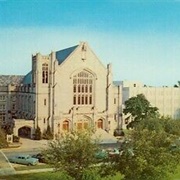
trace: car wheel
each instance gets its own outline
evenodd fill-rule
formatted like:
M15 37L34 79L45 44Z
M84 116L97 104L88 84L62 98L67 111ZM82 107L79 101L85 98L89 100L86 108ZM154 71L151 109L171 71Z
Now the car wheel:
M29 166L31 166L31 163L26 164Z

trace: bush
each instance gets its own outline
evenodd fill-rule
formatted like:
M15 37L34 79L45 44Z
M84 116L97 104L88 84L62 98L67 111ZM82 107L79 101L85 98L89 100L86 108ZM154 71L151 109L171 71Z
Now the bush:
M95 169L87 169L82 172L82 180L101 180L100 176L98 171L94 168Z
M48 124L47 129L43 134L43 139L52 140L53 138L53 134L49 125Z
M0 148L4 148L8 146L8 144L6 140L6 136L3 130L1 128L0 131Z
M34 138L36 140L41 140L42 139L41 135L41 131L39 127L39 125L35 131Z

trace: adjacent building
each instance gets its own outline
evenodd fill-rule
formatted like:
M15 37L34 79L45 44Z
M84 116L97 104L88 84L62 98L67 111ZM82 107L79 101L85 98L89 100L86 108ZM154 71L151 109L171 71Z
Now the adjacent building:
M151 104L153 106L154 106L158 107L160 115L163 116L167 117L168 116L174 119L180 119L180 88L178 87L169 87L165 86L161 87L155 87L144 85L143 83L136 81L122 81L118 83L121 84L122 88L122 101L123 103L130 98L137 95L138 94L144 94L147 99Z

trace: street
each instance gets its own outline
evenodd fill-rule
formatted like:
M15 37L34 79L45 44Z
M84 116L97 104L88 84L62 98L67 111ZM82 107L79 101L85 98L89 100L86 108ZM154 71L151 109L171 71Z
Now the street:
M40 141L34 140L23 138L21 138L20 141L23 144L20 147L16 148L12 148L2 149L2 152L8 157L13 156L19 154L28 154L30 155L39 153L41 151L47 147L48 141L46 140L38 140Z

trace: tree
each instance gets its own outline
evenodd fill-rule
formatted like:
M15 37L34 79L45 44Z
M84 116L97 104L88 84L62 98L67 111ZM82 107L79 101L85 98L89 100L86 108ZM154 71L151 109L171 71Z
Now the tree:
M61 138L51 142L48 147L43 153L49 161L55 168L57 170L62 170L68 173L71 177L75 177L75 179L81 179L84 171L93 166L94 163L96 163L95 154L99 148L96 144L92 142L91 135L92 135L91 131L74 131L64 134Z
M141 120L137 125L136 123L136 130L142 131L140 130L146 129L150 131L154 131L158 133L164 131L165 131L164 121L160 120L162 119L156 118L147 118L149 119L145 119Z
M2 124L2 128L5 134L10 134L8 135L13 134L14 123L7 123L3 125Z
M49 125L48 124L47 129L43 134L43 138L49 140L53 139L53 134Z
M35 131L35 134L34 139L37 140L41 140L42 139L41 135L41 131L39 126L38 126Z
M120 173L124 174L126 180L140 180L144 179L149 180L161 180L168 179L169 174L174 172L176 168L179 163L180 151L174 152L170 151L170 147L175 139L175 137L163 131L158 131L160 132L153 131L146 129L140 131L133 129L129 135L129 140L124 150L115 162L113 168L120 172ZM133 154L128 151L130 148L133 150Z
M127 121L131 116L132 120L128 125L127 127L134 127L137 122L142 120L144 119L158 117L159 113L158 112L158 108L156 107L152 107L150 103L145 97L143 94L138 94L136 97L132 97L126 101L125 102L125 110L124 108L123 112L125 115L130 114L126 119Z
M0 148L3 148L8 146L8 144L6 140L6 135L3 130L3 129L0 128Z

